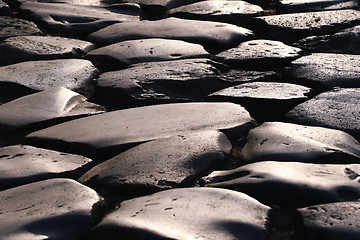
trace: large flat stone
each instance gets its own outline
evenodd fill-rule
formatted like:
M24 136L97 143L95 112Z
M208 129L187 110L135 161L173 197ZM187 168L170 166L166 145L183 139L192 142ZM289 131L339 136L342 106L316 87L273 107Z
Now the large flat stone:
M327 127L341 130L348 133L360 141L360 126L359 122L360 116L359 106L360 100L360 88L352 88L348 89L335 89L331 91L323 93L295 107L285 115L285 119L292 122L300 124L319 126Z
M336 10L334 11L329 11L298 13L274 15L254 18L252 22L252 28L259 36L279 40L286 42L291 42L308 36L319 35L332 34L349 27L352 27L360 24L360 11L356 10Z
M246 162L267 161L294 161L316 163L360 163L360 143L352 137L344 132L336 130L320 127L313 127L287 123L275 122L266 122L259 127L251 129L247 137L247 142L241 152L241 156Z
M209 53L205 51L201 45L186 42L178 40L164 39L153 38L153 39L134 40L124 41L90 51L86 56L87 59L97 63L99 67L107 69L119 69L124 68L132 64L147 62L165 61L182 59L193 58L203 58L210 57Z
M37 93L25 96L4 104L0 106L0 132L5 133L10 136L15 137L15 135L24 133L49 126L61 122L72 119L105 112L104 108L95 104L87 102L85 97L77 93L61 87L56 87L51 89Z
M305 12L309 12L329 10L350 9L354 9L358 8L358 1L356 0L334 0L330 1L326 0L280 0L278 6L278 11L284 13Z
M20 5L20 14L25 18L33 20L33 21L54 31L61 34L65 33L73 35L87 35L100 29L115 23L131 21L139 21L140 9L139 5L135 4L118 4L106 7L74 5L63 3L59 3L25 2Z
M1 190L51 178L75 175L78 169L91 162L91 159L80 156L58 152L24 145L14 145L0 148L0 188Z
M88 52L95 48L95 47L92 43L80 40L60 37L44 36L21 36L9 38L0 43L0 49L1 53L0 60L0 65L7 65L26 61L43 60L48 60L66 58L81 58Z
M121 194L130 195L134 194L141 195L168 188L194 185L198 179L212 171L215 167L225 163L226 157L230 156L231 144L225 135L216 131L208 131L190 134L179 135L152 141L142 144L130 149L119 155L96 166L82 176L79 181L93 186L106 188L112 191L116 191Z
M265 161L249 164L232 170L222 171L215 171L205 178L206 186L233 189L248 194L263 203L270 206L274 204L279 206L295 208L308 206L318 204L346 201L358 201L360 198L360 182L356 179L359 175L360 171L360 164L346 164L342 165L332 164L316 164L292 162L285 162Z
M360 71L357 64L360 62L360 55L324 53L315 53L310 55L302 57L292 62L291 67L287 68L284 73L285 77L284 78L295 83L298 83L310 86L317 90L321 91L328 90L334 87L356 88L360 87Z
M155 194L122 202L120 208L103 219L104 220L89 233L89 240L106 239L116 239L120 236L127 239L228 239L266 239L266 216L270 209L244 194L222 189L202 188L186 188L184 189L168 190Z
M16 36L35 35L42 35L42 33L38 27L32 22L25 20L10 17L4 16L0 16L0 41L1 41L7 38Z
M9 94L27 94L45 90L55 87L64 87L80 93L86 96L86 97L91 96L93 89L93 80L99 73L90 61L79 59L60 59L58 60L30 61L0 67L0 80L1 92Z
M75 152L81 152L88 155L99 154L103 156L116 155L120 152L140 143L165 137L197 131L225 129L231 129L237 127L241 128L252 121L252 119L247 111L242 107L238 105L227 103L183 103L179 104L168 104L143 107L121 110L75 120L32 133L26 137L26 141L32 145L41 146L47 146L47 148L64 149L71 149Z
M20 5L25 2L31 2L50 3L63 3L75 5L95 6L102 6L108 3L110 3L110 0L4 0L10 3L8 4L15 5Z
M175 18L166 18L166 19L155 21L151 21L131 22L114 24L110 26L93 33L88 36L88 40L98 44L105 45L128 40L151 38L161 38L181 40L189 42L202 44L203 46L217 49L218 48L227 48L238 45L240 42L245 41L254 37L253 33L250 30L230 24L207 21L187 20Z
M4 240L10 240L15 239L19 240L40 239L78 239L86 234L92 225L91 211L94 204L98 202L100 198L95 191L72 180L68 179L52 179L21 186L0 192L0 219L1 223L0 228L0 238Z
M250 18L263 15L263 9L259 6L243 1L217 1L202 1L182 6L169 10L167 13L168 16L188 19L203 20L207 21L224 22L241 26L246 26Z

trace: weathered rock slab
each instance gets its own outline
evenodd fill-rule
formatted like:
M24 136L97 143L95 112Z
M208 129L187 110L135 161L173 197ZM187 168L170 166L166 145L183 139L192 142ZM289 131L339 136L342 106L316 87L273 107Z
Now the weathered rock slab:
M97 187L104 187L112 191L116 191L122 194L130 195L133 194L142 195L168 188L194 185L196 180L212 171L215 167L225 163L226 157L230 156L230 151L232 147L230 142L224 134L216 131L208 131L191 134L185 134L152 141L142 144L130 149L119 155L96 166L82 176L79 180L80 182L93 185Z
M45 90L55 87L64 87L82 94L87 97L92 94L94 84L93 81L95 77L99 74L99 72L90 61L79 59L60 59L57 60L29 61L0 67L0 84L2 92L7 93L22 94L22 95Z
M165 61L192 58L203 58L210 57L210 54L200 45L177 40L152 38L154 39L132 40L124 41L90 51L86 56L86 58L94 62L98 63L101 68L112 69L121 69L133 64L145 62Z
M94 204L98 202L100 198L95 191L72 180L68 179L52 179L21 186L0 192L0 219L1 223L0 230L0 238L6 240L16 239L20 240L39 239L78 239L86 234L92 225L91 211Z
M35 35L42 35L42 33L38 27L32 22L25 20L10 17L4 16L0 16L0 41L1 41L7 38L16 36Z
M357 178L360 172L360 164L346 164L342 165L332 164L316 164L293 162L285 162L266 161L249 164L232 170L222 171L216 171L204 178L207 186L232 189L245 193L265 204L270 206L274 204L281 206L295 208L308 206L318 204L346 201L358 201L360 198L360 183Z
M358 2L357 0L337 0L333 1L323 0L280 0L278 6L278 11L284 13L305 12L309 12L329 10L351 9L355 9L359 7Z
M244 194L222 189L204 188L186 188L180 189L163 191L159 193L123 202L118 210L104 218L104 220L89 233L89 239L93 240L102 239L116 239L120 236L129 239L222 239L266 239L266 218L269 208Z
M7 65L26 61L43 60L49 60L67 58L81 58L87 53L95 48L95 47L92 43L80 40L61 37L43 36L21 36L9 38L0 43L0 49L1 53L0 60L0 65Z
M238 45L241 42L254 38L252 31L232 24L222 23L207 21L188 20L175 18L166 18L166 19L155 21L130 22L114 24L110 26L93 33L88 36L88 40L97 44L107 45L118 42L129 40L152 38L160 38L182 40L188 42L197 43L210 48L227 48Z
M307 125L319 126L337 129L344 131L348 133L360 141L360 113L359 109L360 99L360 88L355 88L343 89L339 88L331 91L322 93L311 99L295 107L285 115L285 119L291 122Z
M252 119L247 111L241 106L229 103L183 103L179 104L167 104L150 106L121 110L84 118L57 125L31 134L26 137L26 141L32 145L41 146L47 146L47 148L64 149L71 149L75 152L81 152L88 155L114 156L129 148L144 142L161 138L197 131L225 129L241 128L250 123Z
M76 172L78 169L91 162L91 159L80 156L69 154L23 145L14 145L0 148L0 188L1 190L18 186L42 180L58 177L63 177Z
M360 143L351 136L342 131L320 127L305 126L294 124L278 122L266 122L260 126L251 130L247 137L247 142L241 152L241 156L246 162L267 161L293 161L315 163L336 163L340 164L349 163L360 163Z

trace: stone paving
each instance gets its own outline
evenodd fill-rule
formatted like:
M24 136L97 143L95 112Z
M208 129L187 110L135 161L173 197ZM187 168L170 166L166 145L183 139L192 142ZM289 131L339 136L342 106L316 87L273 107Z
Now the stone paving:
M360 239L360 34L360 13L358 0L251 0L245 1L211 0L0 0L0 240L72 239L77 240L132 239L242 239L256 240Z

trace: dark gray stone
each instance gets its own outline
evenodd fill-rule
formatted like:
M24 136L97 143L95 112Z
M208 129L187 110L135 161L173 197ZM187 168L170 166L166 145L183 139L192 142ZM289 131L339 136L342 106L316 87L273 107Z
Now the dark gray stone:
M80 93L87 97L92 95L94 78L99 74L98 70L94 67L90 61L79 59L58 59L60 60L30 61L0 67L0 81L1 91L8 94L12 93L17 94L27 94L45 90L59 86L67 88Z
M82 57L87 53L95 48L95 47L92 43L80 40L60 37L44 36L21 36L9 38L0 43L0 49L1 53L0 60L0 65L7 65L25 61L44 60L48 60L66 58L78 58Z
M90 51L86 56L86 58L96 63L98 67L114 70L124 68L132 64L147 62L165 61L182 59L193 58L203 58L210 57L210 54L200 45L177 40L161 39L154 38L154 39L133 40L125 41L117 43Z
M222 171L215 171L205 178L206 186L233 189L248 194L263 203L270 206L275 204L281 206L295 208L325 203L347 201L358 201L360 198L360 183L356 178L360 173L360 164L346 164L342 165L332 164L316 164L292 162L285 162L265 161L249 164L232 170Z
M25 2L31 2L50 3L63 3L75 5L95 6L102 6L111 1L109 0L4 0L10 3L8 4L15 5L20 5Z
M100 198L95 191L72 180L68 179L52 179L25 185L0 192L0 219L1 223L0 228L0 238L6 240L15 239L19 240L40 239L62 239L77 240L88 232L93 223L91 215L91 211L94 204L98 202Z
M95 104L87 102L85 97L77 93L61 87L56 87L51 89L22 97L7 103L0 106L0 132L13 136L17 133L21 134L28 131L46 127L61 122L75 118L101 113L105 112L104 108Z
M284 116L289 121L300 124L311 125L326 127L342 130L348 133L360 141L360 126L359 121L360 117L360 113L359 109L360 105L360 88L352 88L348 89L335 89L331 91L322 93L315 97L295 107Z
M333 34L346 28L355 26L360 24L360 11L356 10L336 10L334 11L311 12L305 13L298 13L274 15L253 18L251 25L253 30L260 36L286 42L292 42L308 36L317 35Z
M140 9L139 5L135 4L120 4L107 7L74 5L63 3L59 3L55 4L51 3L29 2L23 2L20 7L20 14L25 18L30 19L60 34L83 35L87 35L100 29L115 23L131 21L139 21Z
M188 20L173 18L166 18L166 19L155 21L151 21L131 22L114 24L110 26L93 33L88 36L88 40L98 44L104 45L129 40L151 38L161 38L182 40L184 41L201 44L206 47L218 49L219 48L227 48L238 45L240 42L245 41L254 37L253 33L250 30L230 24L206 21Z
M0 16L0 41L1 41L7 38L16 36L35 35L42 35L42 33L38 27L32 22L25 20L4 16Z
M241 106L229 103L180 103L178 104L169 104L149 106L122 110L107 113L75 120L32 133L26 137L26 141L32 145L41 146L48 146L45 148L67 149L71 149L75 152L81 152L87 155L110 156L114 156L127 149L134 146L147 141L163 138L175 135L198 131L225 129L233 129L228 132L236 132L247 126L252 120L247 111Z
M189 19L202 20L220 22L224 22L237 25L246 27L250 18L263 15L263 9L259 6L243 1L202 1L182 6L169 10L167 13L168 16Z
M299 47L309 52L337 53L352 54L360 54L360 25L350 28L348 28L333 35L315 36L311 36L307 38L301 40L295 43L295 46Z
M278 11L282 13L306 12L322 11L327 10L353 9L355 9L359 7L358 2L357 0L334 0L330 1L326 0L280 0L278 6Z
M209 95L208 100L217 101L228 101L237 103L246 108L255 119L259 120L278 119L295 106L309 99L312 95L312 89L302 86L293 84L272 82L253 82L249 83L245 83L235 86L223 89Z
M360 55L341 54L325 53L316 53L299 58L292 62L291 67L286 69L284 75L285 75L284 79L297 83L310 86L316 90L325 91L335 87L356 88L360 87L360 71L358 63L360 62Z
M250 68L273 67L277 67L289 64L292 61L296 59L301 57L302 53L301 49L293 47L286 45L281 42L277 41L265 40L250 40L242 43L236 47L226 50L215 55L215 59L221 62L228 64L237 68Z
M223 189L203 188L187 188L181 189L167 190L151 195L122 202L119 209L105 217L102 222L89 232L89 240L107 239L105 240L116 239L120 236L126 239L218 239L226 240L229 239L256 239L260 240L267 239L266 225L269 207L263 205L248 196L244 194Z
M352 137L344 132L337 130L319 127L306 126L288 123L276 122L266 122L260 126L251 130L247 137L247 142L241 152L241 158L247 162L270 161L293 161L313 163L335 163L339 164L350 163L360 163L360 143Z
M130 149L119 155L96 166L82 176L78 181L98 187L102 187L127 195L144 195L152 192L174 187L188 186L194 185L196 180L212 171L215 167L225 163L226 157L230 156L230 151L232 147L230 142L225 135L216 131L208 131L190 134L179 135L152 141L142 144Z
M26 184L33 182L56 177L62 177L75 174L76 170L91 162L91 159L80 156L69 154L23 145L14 145L11 146L0 148L0 188L1 190Z

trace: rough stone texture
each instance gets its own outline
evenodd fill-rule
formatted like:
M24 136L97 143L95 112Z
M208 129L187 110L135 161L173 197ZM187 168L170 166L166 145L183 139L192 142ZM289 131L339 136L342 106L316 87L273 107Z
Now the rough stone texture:
M29 2L23 2L20 7L20 14L25 18L30 19L59 33L65 33L79 35L87 35L109 25L120 22L135 21L139 21L140 7L136 4L124 4L114 5L107 7L73 5L64 3L59 3L55 4L51 3Z
M325 203L345 201L358 201L360 198L360 182L356 179L360 172L360 164L339 165L333 164L316 164L292 162L283 162L266 161L249 164L232 170L222 171L215 171L205 178L206 186L233 189L248 194L263 203L270 206L274 204L281 206L295 208Z
M228 101L237 103L246 108L254 118L258 120L277 119L281 118L284 114L300 103L305 101L313 95L311 89L303 86L293 84L272 82L252 82L250 83L245 83L235 86L223 89L217 92L210 94L207 100L216 101Z
M93 33L88 36L88 40L96 43L97 44L111 44L117 42L129 40L151 38L161 38L182 40L184 41L201 44L206 47L215 48L227 48L238 45L240 42L245 41L254 37L253 33L247 29L230 24L207 21L187 20L175 18L166 18L166 19L155 21L151 21L131 22L114 24L110 26Z
M215 59L221 62L228 64L237 68L248 68L271 67L275 67L285 65L296 59L301 57L302 53L301 49L293 47L286 45L281 42L277 41L263 40L250 40L242 43L236 47L226 50L215 55Z
M307 38L301 40L295 43L296 46L301 48L309 52L337 53L352 54L360 54L360 25L350 28L348 28L333 35L315 36L311 36Z
M360 226L359 222L360 212L360 202L340 202L342 203L337 203L318 205L305 208L299 210L302 220L304 224L306 235L306 239L312 240L319 239L325 239L329 240L344 239L354 240L360 238Z
M58 59L60 60L30 61L0 67L0 80L1 92L8 93L27 94L45 90L55 87L61 86L83 94L87 97L91 95L93 90L93 79L99 74L98 70L94 67L90 61L79 59Z
M354 10L339 10L335 11L324 11L320 12L298 13L287 14L258 17L254 18L252 22L252 29L260 36L283 41L290 42L309 36L316 35L332 34L349 27L352 27L360 24L360 11Z
M89 233L89 240L106 239L118 239L118 235L128 239L225 239L266 239L266 220L269 208L261 204L255 200L244 194L222 189L202 188L189 188L185 189L180 189L163 191L156 194L126 201L122 203L120 208L106 217L102 222Z
M209 53L205 51L201 45L189 43L183 41L166 39L159 39L156 38L152 39L134 40L124 41L90 51L86 56L87 59L97 63L100 67L108 69L120 69L136 63L160 61L165 61L192 58L202 58L210 57Z
M0 228L0 238L4 240L10 240L15 239L19 240L40 239L71 239L75 240L85 235L92 225L91 211L94 204L101 200L95 191L69 179L52 179L21 186L0 192L0 219L1 223Z
M249 19L253 17L260 16L263 14L263 9L259 6L243 1L201 1L198 2L182 6L172 9L167 12L168 16L190 19L211 21L231 23L240 26L246 26Z
M341 131L319 127L315 127L279 122L267 122L252 130L251 129L247 137L247 142L241 152L241 156L246 162L267 161L291 161L317 163L336 163L340 164L349 163L360 163L360 143L349 135Z
M208 131L192 134L187 134L174 136L167 138L152 141L136 146L117 156L94 167L79 179L80 182L99 187L104 187L110 190L119 192L121 194L140 194L142 195L167 188L193 185L196 180L212 171L217 166L225 163L225 158L230 155L231 144L225 135L216 131Z
M26 137L26 142L39 146L46 146L50 148L63 149L73 149L73 151L80 152L90 155L102 153L104 155L117 155L121 150L125 150L140 143L165 137L197 131L238 128L242 128L253 120L246 110L241 106L229 103L183 103L181 104L168 104L143 107L121 110L75 120L32 133Z
M292 62L291 67L286 69L284 78L288 81L289 80L295 83L299 83L310 86L317 90L323 91L328 90L334 87L356 88L360 87L360 71L359 69L360 55L341 54L325 53L316 53L302 57Z
M0 188L1 190L22 185L41 180L69 175L70 173L74 174L75 171L81 167L91 162L91 159L80 156L69 154L43 149L22 145L14 145L11 146L0 148Z
M48 60L64 58L79 58L84 56L88 52L95 48L95 47L92 43L80 40L60 37L44 36L21 36L9 38L0 43L0 52L2 53L0 57L0 65L7 65L25 61L44 60Z
M323 93L295 107L284 116L289 121L300 124L321 126L330 128L339 129L348 133L360 141L360 126L359 121L360 117L360 113L359 109L360 105L360 88L352 88L348 89L335 89L331 91Z
M57 123L75 118L101 113L105 112L104 108L95 104L87 102L85 97L77 93L61 87L56 87L51 89L22 97L7 103L0 106L0 132L13 136L17 133L20 133L45 127Z
M13 18L5 16L0 16L0 41L1 41L7 38L16 36L33 35L41 35L42 33L38 27L32 22L25 20Z
M357 0L334 0L330 1L326 0L280 0L278 6L278 11L284 13L305 12L309 12L329 10L334 10L354 8L355 9L359 6Z

